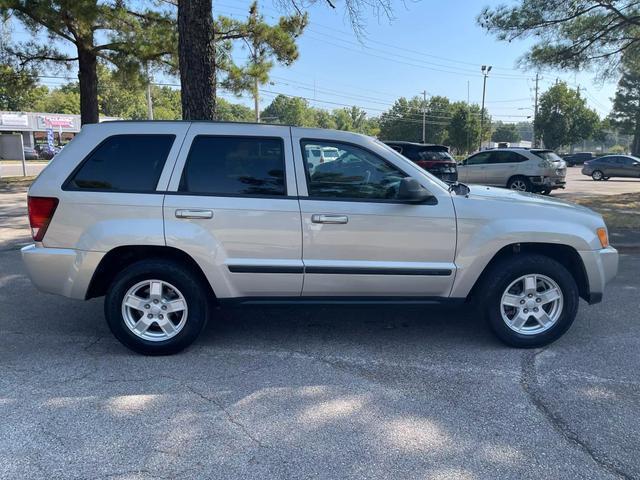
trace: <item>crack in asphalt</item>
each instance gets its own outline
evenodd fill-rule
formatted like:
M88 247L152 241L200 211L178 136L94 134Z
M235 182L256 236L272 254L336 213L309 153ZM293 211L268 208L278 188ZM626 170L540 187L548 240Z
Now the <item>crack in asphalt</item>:
M271 448L264 443L250 432L246 425L245 425L233 416L219 399L212 397L201 392L188 384L182 383L182 385L194 394L206 401L215 405L220 411L224 413L230 423L234 425L242 431L244 435L261 448Z
M620 478L626 480L633 480L633 476L624 471L604 456L598 452L585 440L580 437L559 414L555 413L544 401L543 395L539 388L539 384L537 372L535 364L537 356L545 351L545 347L534 351L525 351L521 358L521 368L520 385L523 391L534 406L543 416L552 427L568 442L576 446L582 451L589 456L596 465L607 472Z

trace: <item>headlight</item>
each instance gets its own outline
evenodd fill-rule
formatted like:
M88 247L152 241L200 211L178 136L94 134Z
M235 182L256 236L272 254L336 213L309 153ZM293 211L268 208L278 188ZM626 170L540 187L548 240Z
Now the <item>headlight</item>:
M608 234L606 228L598 228L597 231L597 235L600 241L602 248L605 248L609 246Z

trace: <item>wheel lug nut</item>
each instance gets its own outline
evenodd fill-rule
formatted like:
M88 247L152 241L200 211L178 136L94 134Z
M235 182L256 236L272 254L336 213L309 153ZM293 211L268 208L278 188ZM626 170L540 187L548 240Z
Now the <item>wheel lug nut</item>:
M530 293L529 295L528 293L528 297L531 298L533 297L533 294Z
M537 312L540 310L536 307L535 306L533 310L535 311L533 312Z
M525 304L525 300L520 300L520 304Z
M158 318L162 320L164 317L161 313L160 315L159 313Z
M160 302L156 299L154 299L153 302L154 304L158 304Z
M536 302L539 303L541 302L541 298L536 298Z
M145 304L144 308L147 309L151 308L150 307L150 305L149 304Z
M149 318L153 318L153 316L150 312L147 316Z
M167 310L167 306L165 305L164 305L160 308L163 310Z
M528 313L528 309L525 308L523 311L524 313Z

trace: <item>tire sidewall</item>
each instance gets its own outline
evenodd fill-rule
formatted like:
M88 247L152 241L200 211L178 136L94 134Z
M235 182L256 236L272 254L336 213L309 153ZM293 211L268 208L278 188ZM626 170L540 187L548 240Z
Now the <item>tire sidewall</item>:
M105 315L109 327L113 334L127 347L139 353L150 355L166 355L176 353L182 350L192 343L199 335L206 323L208 313L206 295L200 283L190 271L173 262L148 260L135 263L120 273L115 279L108 291L104 303ZM153 279L158 279L169 283L177 288L184 297L188 308L188 315L186 323L180 332L168 340L157 342L146 340L137 336L126 326L122 313L122 301L124 296L131 287L139 282Z
M488 320L492 329L503 342L514 347L534 348L546 345L556 340L568 330L573 322L577 313L579 298L578 290L575 280L565 267L558 262L550 258L538 255L523 255L523 258L501 262L493 271L495 276L489 289L489 293L485 307ZM517 332L508 327L502 318L501 311L501 302L502 296L507 287L516 279L526 274L540 274L548 277L558 284L563 296L563 310L556 324L547 330L536 335L524 335Z
M599 170L595 170L591 175L593 180L596 181L600 181L602 180L604 176L602 172ZM596 173L597 171L600 175L600 178L596 178Z

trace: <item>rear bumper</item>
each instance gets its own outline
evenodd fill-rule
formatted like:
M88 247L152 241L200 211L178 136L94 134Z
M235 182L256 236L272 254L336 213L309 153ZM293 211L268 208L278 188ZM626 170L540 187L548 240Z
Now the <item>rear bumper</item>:
M540 190L545 190L564 189L566 184L566 177L562 176L533 176L529 178L531 182L534 187Z
M603 249L592 251L580 251L579 253L583 262L589 285L589 295L588 302L592 304L601 302L605 287L615 276L618 270L618 253L616 249L612 247L608 247Z
M93 274L104 254L100 252L93 252L70 249L46 248L34 244L21 248L22 258L32 283L41 291L78 299L85 299L87 290Z

